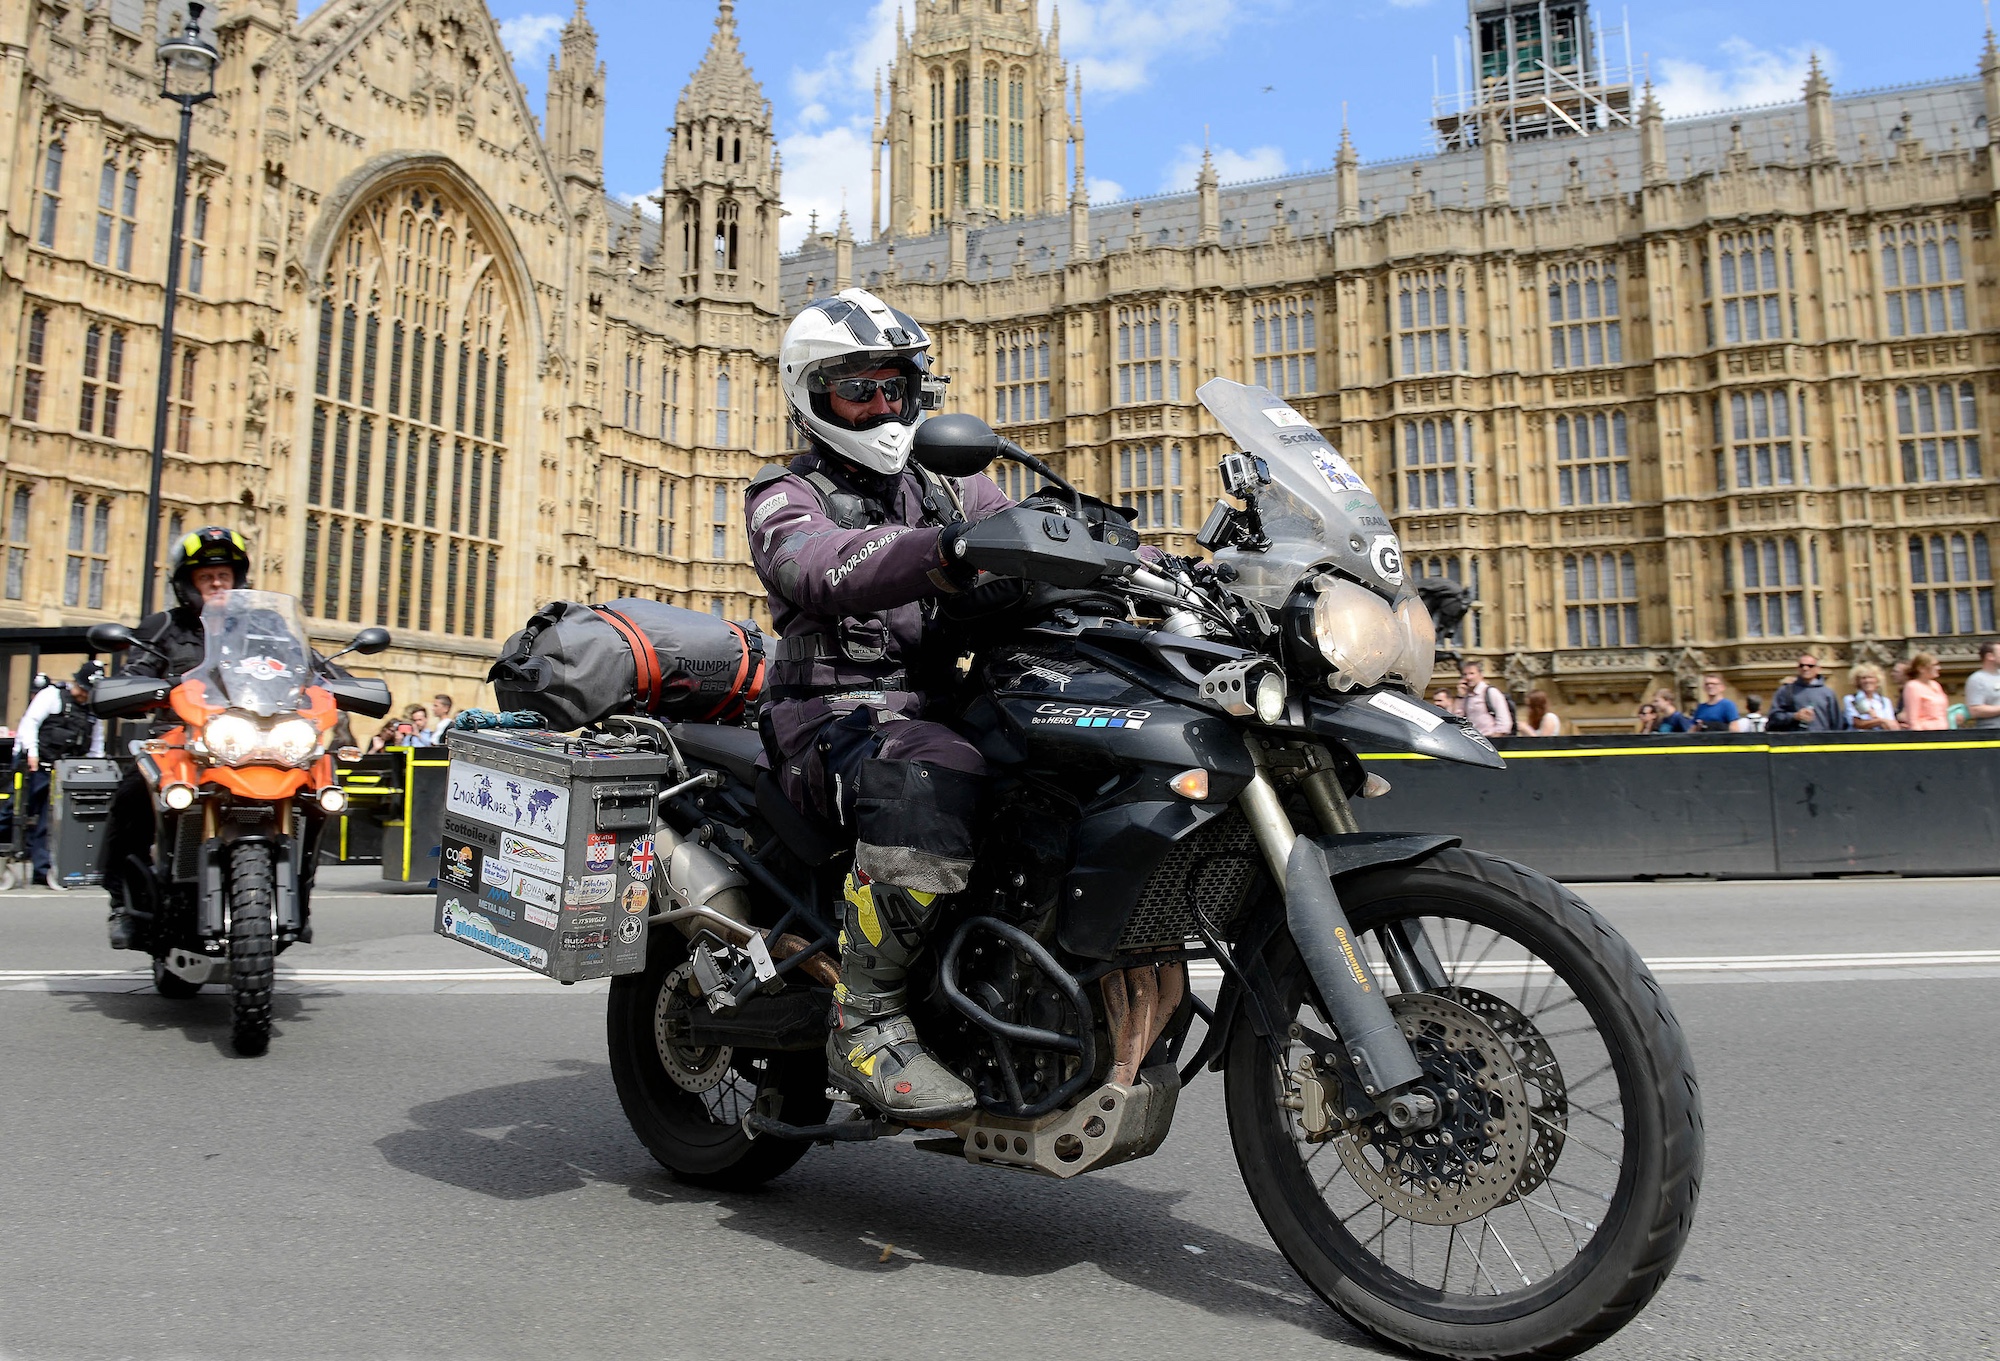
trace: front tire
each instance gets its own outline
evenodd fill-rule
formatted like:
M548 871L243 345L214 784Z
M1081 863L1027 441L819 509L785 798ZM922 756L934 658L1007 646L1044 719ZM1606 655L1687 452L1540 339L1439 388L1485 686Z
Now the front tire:
M613 978L607 1014L607 1034L613 1081L630 1125L655 1159L680 1182L726 1190L751 1190L788 1171L810 1148L809 1143L751 1136L742 1127L741 1120L760 1093L777 1096L777 1118L796 1126L824 1123L830 1111L825 1060L821 1052L778 1052L719 1049L697 1050L671 1044L662 1032L661 1019L692 1000L686 991L688 948L677 932L661 931L653 936L645 971Z
M237 1053L247 1057L261 1056L269 1049L275 952L273 938L275 883L270 846L261 842L242 842L235 846L230 857L229 905L230 911L229 939L232 1003L232 1043Z
M1591 908L1552 879L1492 856L1452 849L1420 865L1364 873L1340 885L1352 927L1408 1036L1442 1071L1475 1075L1449 1088L1458 1132L1399 1139L1366 1110L1328 1137L1305 1133L1292 1042L1284 1071L1241 1012L1227 1049L1225 1102L1239 1167L1254 1204L1287 1260L1323 1299L1366 1330L1417 1352L1449 1358L1565 1357L1589 1349L1629 1322L1667 1279L1691 1227L1702 1163L1703 1125L1691 1058L1676 1019L1643 961ZM1266 956L1288 1021L1330 1033L1288 932L1280 932ZM1398 957L1405 977L1396 979L1383 942L1416 926L1432 944L1442 973L1407 991L1410 951Z

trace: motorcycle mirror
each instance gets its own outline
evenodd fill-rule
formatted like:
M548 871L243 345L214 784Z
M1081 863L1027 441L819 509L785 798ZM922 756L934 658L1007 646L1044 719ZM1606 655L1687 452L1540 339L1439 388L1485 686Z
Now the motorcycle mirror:
M1000 453L1001 439L985 422L969 413L956 412L932 416L919 425L914 435L913 456L922 467L940 476L959 478L969 477L986 469Z
M349 650L366 655L375 655L385 650L391 645L392 639L388 630L380 627L370 627L362 630L352 640Z
M121 623L108 622L92 625L86 630L86 638L94 650L116 652L127 650L136 644L137 640L131 629Z

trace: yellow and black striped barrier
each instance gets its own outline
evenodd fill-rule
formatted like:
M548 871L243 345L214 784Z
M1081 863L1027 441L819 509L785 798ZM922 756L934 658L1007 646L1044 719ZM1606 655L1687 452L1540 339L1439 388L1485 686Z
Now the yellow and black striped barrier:
M1937 732L1701 734L1498 740L1507 770L1482 770L1404 753L1364 752L1361 759L1393 785L1389 796L1355 805L1363 829L1450 833L1471 845L1569 879L1620 879L1676 876L1795 877L1865 873L1917 875L2000 874L2000 729Z

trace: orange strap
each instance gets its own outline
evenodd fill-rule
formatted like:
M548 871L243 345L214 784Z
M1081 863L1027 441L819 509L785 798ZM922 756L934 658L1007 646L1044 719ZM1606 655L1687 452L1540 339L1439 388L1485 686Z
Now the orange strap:
M600 605L591 607L608 621L626 642L634 658L638 702L645 713L655 712L660 701L663 676L660 660L649 639L632 621L613 609Z
M737 636L742 652L736 673L727 692L716 706L699 721L709 722L740 714L750 700L754 700L762 688L763 674L762 658L758 658L755 677L751 678L749 692L745 694L745 681L750 672L753 655L747 633L733 622L728 625Z

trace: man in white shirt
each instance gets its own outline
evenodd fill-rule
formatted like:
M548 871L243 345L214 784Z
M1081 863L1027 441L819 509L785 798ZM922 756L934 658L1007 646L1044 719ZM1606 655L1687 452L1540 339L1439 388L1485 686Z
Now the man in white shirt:
M87 661L65 685L50 685L37 692L20 720L15 742L29 776L27 806L28 830L27 839L35 885L47 886L51 861L47 845L49 788L52 768L56 760L104 756L105 725L87 709L92 683L103 671L96 661Z
M1478 661L1466 660L1461 665L1461 680L1458 689L1462 713L1475 730L1488 737L1511 736L1514 732L1514 722L1511 704L1499 689L1485 682L1482 665Z
M1980 649L1981 668L1970 675L1965 686L1965 695L1970 726L1979 729L2000 729L2000 640L1984 642Z

